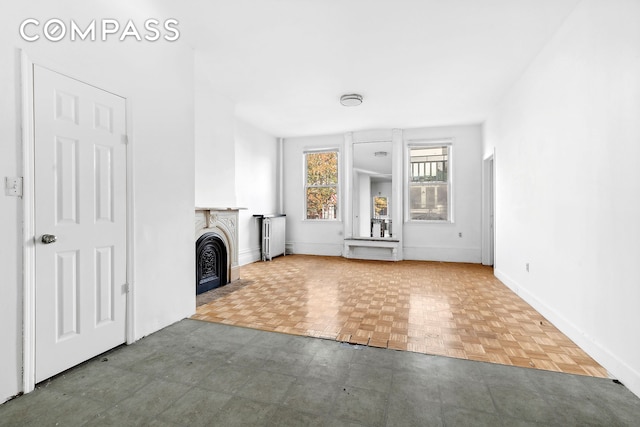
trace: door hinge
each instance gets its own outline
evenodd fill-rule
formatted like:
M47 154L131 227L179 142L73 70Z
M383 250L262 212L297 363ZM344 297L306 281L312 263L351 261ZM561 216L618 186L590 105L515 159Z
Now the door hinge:
M124 134L122 136L122 143L126 145L129 144L129 140L128 135Z
M130 287L128 283L126 283L122 285L122 293L128 294L130 290Z

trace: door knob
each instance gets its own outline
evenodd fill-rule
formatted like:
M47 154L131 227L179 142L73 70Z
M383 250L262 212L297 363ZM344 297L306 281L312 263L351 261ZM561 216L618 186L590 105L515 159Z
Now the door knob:
M42 243L46 244L50 244L56 242L57 238L55 235L45 234L44 234L41 239Z

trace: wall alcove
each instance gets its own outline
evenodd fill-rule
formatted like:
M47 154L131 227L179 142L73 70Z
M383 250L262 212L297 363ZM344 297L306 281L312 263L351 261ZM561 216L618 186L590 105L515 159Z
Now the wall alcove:
M344 243L343 256L353 258L398 261L402 259L402 131L398 129L387 131L358 132L345 134L345 153L344 169L345 183L345 199Z

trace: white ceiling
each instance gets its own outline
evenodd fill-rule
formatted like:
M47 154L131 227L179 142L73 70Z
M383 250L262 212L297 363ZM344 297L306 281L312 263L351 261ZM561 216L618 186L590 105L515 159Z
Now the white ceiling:
M237 116L275 135L283 137L326 134L377 128L405 128L457 124L481 123L493 107L517 79L579 1L577 0L215 0L190 0L165 4L166 11L180 20L181 39L193 44L215 90L235 103ZM339 96L346 93L359 93L365 98L360 107L344 107L339 104Z

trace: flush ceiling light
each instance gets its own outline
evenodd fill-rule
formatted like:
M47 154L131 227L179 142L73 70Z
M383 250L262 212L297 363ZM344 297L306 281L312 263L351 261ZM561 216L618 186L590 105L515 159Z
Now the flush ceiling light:
M356 94L345 94L340 97L340 103L344 106L357 106L361 104L363 99L362 95Z

